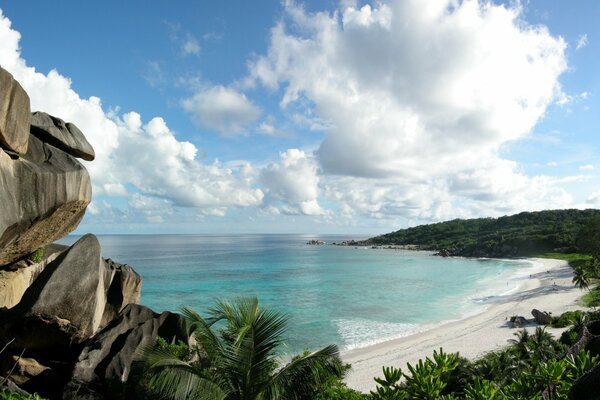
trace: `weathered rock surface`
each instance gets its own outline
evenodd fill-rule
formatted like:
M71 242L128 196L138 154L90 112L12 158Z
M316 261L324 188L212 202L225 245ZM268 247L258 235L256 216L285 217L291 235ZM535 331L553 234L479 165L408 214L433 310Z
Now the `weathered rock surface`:
M17 81L13 77L10 73L0 67L0 147L17 153L22 155L27 152L30 123L31 118L30 111L30 101L28 95Z
M586 350L590 352L592 356L600 355L600 320L588 323L583 329L578 339L571 347L568 352L570 354L576 355L582 350Z
M549 313L545 312L535 309L534 308L531 312L536 322L537 323L541 325L547 325L552 323L552 317Z
M26 290L41 273L47 265L56 259L68 246L53 244L45 247L43 259L40 262L34 263L24 260L9 265L6 270L0 270L0 307L10 308L18 304Z
M110 398L131 398L127 391L126 383L132 371L132 364L139 356L138 349L142 346L154 344L158 336L174 343L180 340L188 343L189 339L184 326L182 317L177 314L166 312L159 314L144 306L129 303L113 321L88 342L79 357L73 372L73 378L64 391L63 399L78 399L78 393L110 393Z
M25 292L20 303L6 312L3 319L9 322L0 328L4 340L16 339L11 347L26 348L30 351L68 351L89 338L115 316L129 302L139 302L141 278L131 267L102 260L100 246L96 236L86 235L49 264Z
M509 321L511 325L512 328L522 327L528 323L527 319L522 316L511 316Z
M42 374L50 370L50 368L41 364L34 359L30 358L15 356L10 357L4 362L3 369L3 373L7 375L10 371L10 378L13 382L22 387L29 381Z
M575 381L571 387L569 394L569 399L578 400L600 400L600 364L599 364Z
M85 209L91 200L91 185L88 172L76 159L50 145L43 143L33 135L29 135L29 144L27 152L22 158L15 159L5 152L0 150L0 182L2 186L0 194L0 266L11 263L43 246L47 245L64 236L76 228L84 214Z
M81 131L73 123L66 123L61 119L50 115L44 112L33 112L31 119L31 133L38 137L42 141L51 145L75 157L78 157L88 161L93 161L95 157L94 150Z
M32 358L21 357L16 354L11 357L7 357L4 361L2 367L2 374L8 376L10 372L10 380L21 388L30 393L40 392L47 396L55 397L61 392L65 379L60 376L54 369L40 363L36 360Z

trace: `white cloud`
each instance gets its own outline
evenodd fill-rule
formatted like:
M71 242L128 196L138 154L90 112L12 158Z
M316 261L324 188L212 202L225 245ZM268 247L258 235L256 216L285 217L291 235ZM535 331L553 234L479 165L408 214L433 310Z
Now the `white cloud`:
M281 153L279 162L270 164L262 170L260 180L269 198L282 201L304 215L323 215L327 212L321 208L317 201L319 190L319 178L317 174L317 165L314 159L303 151L298 149L290 149Z
M194 122L200 126L214 130L224 135L233 135L246 133L246 128L257 120L261 113L260 108L251 102L245 95L231 88L219 85L200 89L192 96L181 101L182 106L184 110L190 114Z
M585 164L587 165L583 165L579 166L579 170L587 171L594 170L594 165L590 164Z
M563 93L558 78L567 68L564 39L552 36L544 26L527 26L516 8L481 1L407 0L379 2L359 8L350 0L338 12L310 14L290 1L284 3L286 17L272 29L268 53L252 60L246 86L260 84L281 95L280 104L294 126L325 132L325 138L314 154L292 148L280 154L280 159L259 170L246 162L203 163L194 144L180 141L161 117L145 120L137 113L106 113L99 98L82 99L72 90L70 81L55 70L44 76L26 65L18 48L20 36L0 15L0 63L22 81L35 107L76 123L96 148L97 160L87 165L93 178L95 195L127 197L128 212L95 198L89 213L131 220L139 216L155 223L173 218L180 207L194 207L194 217L223 216L229 207L260 206L258 216L306 215L328 217L335 208L343 216L363 215L380 220L404 218L416 222L486 215L502 215L517 211L567 207L574 201L560 185L567 181L547 176L527 176L516 162L499 157L501 147L527 137L551 104L590 97L588 92L573 97ZM227 136L256 132L269 135L282 133L272 117L259 120L263 111L241 92L226 85L201 86L180 104L196 124Z
M199 44L197 40L193 35L189 34L187 34L186 40L183 42L182 47L182 51L184 55L196 55L200 54L201 49Z
M10 21L0 12L0 65L13 74L30 96L32 110L42 110L74 123L83 131L96 151L96 161L85 164L90 173L94 187L94 195L129 196L129 206L138 210L149 199L154 199L155 204L183 207L194 207L211 209L255 205L262 203L263 191L254 188L249 166L241 165L237 168L225 168L217 161L206 165L196 158L198 149L191 143L178 140L162 118L156 117L144 124L140 115L134 112L118 115L113 112L105 112L98 97L83 99L71 88L71 81L54 70L45 75L28 66L21 56L19 46L20 34L12 29ZM94 201L90 214L100 215L104 212L118 215L109 203ZM129 185L139 194L133 195L127 190ZM151 220L159 221L154 213Z
M501 147L513 141L526 138L551 103L566 99L558 79L567 68L564 39L551 35L544 26L527 26L520 17L520 8L478 1L463 2L408 0L383 2L357 8L351 5L335 13L309 13L291 1L285 3L286 18L272 29L268 53L252 61L247 85L259 83L270 89L282 88L281 107L287 109L298 104L306 105L306 119L322 121L326 136L315 154L322 170L321 183L328 198L340 202L342 211L359 212L375 217L406 214L432 218L470 214L488 204L499 212L544 208L568 203L570 196L561 189L544 188L554 181L547 177L529 177L520 171L517 164L498 156Z
M562 94L557 78L567 67L564 53L566 45L562 39L553 37L544 27L523 27L517 9L474 1L464 2L450 8L451 1L411 1L343 9L340 17L324 13L306 14L302 8L288 2L286 10L292 23L303 35L288 33L288 26L280 22L273 30L268 55L257 59L251 66L251 76L268 87L284 85L283 108L306 97L314 104L315 112L332 125L317 153L324 172L344 175L379 177L401 174L411 176L424 166L431 173L445 173L462 169L465 163L456 160L474 161L473 153L496 151L502 143L524 137L542 116L548 105Z
M586 204L591 207L598 208L600 208L600 190L598 190L589 195L586 200Z
M577 41L576 46L576 50L578 50L588 45L588 38L587 34L582 34L584 35L580 35Z

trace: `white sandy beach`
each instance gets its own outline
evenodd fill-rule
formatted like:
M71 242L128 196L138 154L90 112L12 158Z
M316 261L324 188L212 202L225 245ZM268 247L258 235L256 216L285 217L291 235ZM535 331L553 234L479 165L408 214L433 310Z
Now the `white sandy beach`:
M406 362L413 364L419 359L432 355L433 351L441 347L447 352L457 352L471 360L487 352L504 346L517 330L509 327L506 319L513 315L520 315L532 319L531 310L535 308L558 316L565 311L583 308L575 302L585 293L572 284L572 272L566 261L536 258L532 260L537 264L530 277L525 276L521 285L510 293L500 296L481 313L461 320L439 325L420 333L362 348L346 351L341 355L344 361L352 364L353 369L346 380L349 387L365 392L375 388L373 377L382 376L381 366L396 366L406 371ZM546 328L557 337L563 329ZM527 329L535 329L534 325Z

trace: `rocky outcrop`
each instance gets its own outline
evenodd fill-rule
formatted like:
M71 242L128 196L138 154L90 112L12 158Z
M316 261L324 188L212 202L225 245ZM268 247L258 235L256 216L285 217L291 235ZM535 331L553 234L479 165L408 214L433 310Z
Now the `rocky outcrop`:
M511 316L509 320L510 326L513 328L519 328L524 326L528 323L527 319L522 316Z
M79 393L109 394L114 398L132 399L131 394L127 392L127 383L132 372L134 361L140 358L140 349L144 346L153 345L159 336L170 342L175 343L180 340L185 342L189 340L182 317L177 314L166 312L158 314L146 307L140 305L130 304L123 309L119 316L88 342L79 357L74 369L72 381L67 385L63 399L77 399Z
M552 323L552 317L549 313L540 311L541 310L533 309L531 312L535 320L535 322L541 325L547 325Z
M576 380L571 387L568 394L570 400L600 400L600 363Z
M578 354L582 350L586 350L590 352L592 356L600 355L600 320L588 323L583 329L580 334L578 339L571 347L567 353L574 355Z
M47 396L58 397L60 394L64 385L64 380L57 371L50 367L42 364L32 358L14 355L5 359L2 368L2 375L10 375L10 380L29 393L44 392Z
M8 71L0 68L0 147L21 155L25 154L27 151L30 121L30 101L28 95L21 86Z
M170 342L189 341L180 316L169 312L158 314L145 307L136 305L140 299L141 277L129 266L102 258L100 244L94 235L85 235L70 247L51 244L77 228L91 199L91 184L87 170L74 156L90 161L95 157L94 151L80 130L74 125L42 112L30 113L29 97L7 71L0 68L0 350L0 375L10 375L10 379L0 381L14 391L22 392L19 386L48 398L96 399L131 398L136 397L127 388L135 389L134 367L140 346L153 345L159 335Z
M69 349L89 338L116 316L126 304L139 302L141 279L131 267L102 259L100 246L96 236L86 235L49 264L26 291L21 301L7 313L7 319L13 320L5 330L4 337L16 339L12 346L36 350L47 348ZM38 334L45 331L43 336Z
M27 259L24 259L7 266L5 270L0 270L0 308L10 308L19 303L26 290L41 273L47 265L57 258L68 246L52 244L43 249L44 254L40 262L34 262Z
M66 123L62 119L55 117L43 112L33 112L31 119L31 133L44 142L52 145L70 155L81 158L88 161L93 161L95 157L94 150L80 130L73 123Z
M0 151L0 180L2 187L0 194L0 202L2 209L0 216L0 266L11 263L43 246L47 245L64 236L76 228L83 216L86 207L91 200L91 183L86 169L74 158L52 146L42 142L30 134L28 152L21 158L15 159L5 152Z

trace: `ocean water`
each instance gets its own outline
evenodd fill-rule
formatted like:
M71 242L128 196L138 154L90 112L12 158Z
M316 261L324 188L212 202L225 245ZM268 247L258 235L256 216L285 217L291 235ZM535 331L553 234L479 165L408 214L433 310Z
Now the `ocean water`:
M407 335L429 325L457 319L478 312L497 296L514 289L532 266L528 261L449 258L435 257L425 252L391 249L356 248L326 245L308 246L306 240L319 238L329 243L342 241L349 238L336 236L266 235L207 236L202 235L99 235L104 257L132 265L143 278L141 302L157 311L169 310L176 311L183 305L190 306L202 314L217 299L230 299L241 296L257 296L263 305L288 313L290 317L287 346L290 353L336 343L343 349L351 349ZM64 242L72 244L78 237L68 237Z

